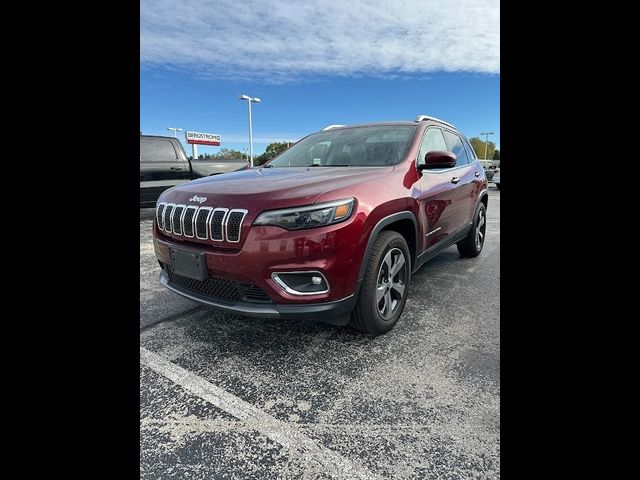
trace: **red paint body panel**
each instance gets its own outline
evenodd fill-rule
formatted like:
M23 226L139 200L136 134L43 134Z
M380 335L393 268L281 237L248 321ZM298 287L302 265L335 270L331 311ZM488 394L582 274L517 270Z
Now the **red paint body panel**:
M208 206L247 210L241 229L240 243L217 242L161 233L154 221L154 240L157 256L163 263L170 263L169 247L180 246L205 253L207 270L213 275L258 285L278 304L302 304L339 300L356 293L358 278L369 238L377 223L389 215L405 211L415 215L417 230L416 257L471 221L481 192L488 187L484 171L479 161L461 167L443 171L417 170L416 159L424 130L431 123L423 121L417 130L404 159L399 165L386 167L258 168L199 179L164 192L158 201L190 205L189 199L195 195L208 198L199 206ZM292 231L273 226L251 226L258 215L267 210L301 206L352 197L356 199L352 215L344 222L324 227ZM331 288L328 293L300 297L287 293L270 278L273 271L320 270L326 277ZM451 182L453 175L461 179L456 185Z

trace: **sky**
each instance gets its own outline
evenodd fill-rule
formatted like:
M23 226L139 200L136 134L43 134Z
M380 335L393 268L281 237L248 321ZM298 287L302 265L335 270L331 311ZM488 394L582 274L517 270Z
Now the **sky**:
M221 147L198 146L198 153L214 153L224 147L244 151L248 146L248 103L237 98L241 93L262 99L252 105L254 156L263 152L269 142L295 141L330 124L352 124L392 120L411 120L420 114L432 115L452 123L469 138L479 136L481 132L495 132L488 139L500 145L499 62L499 0L462 0L455 2L432 0L336 0L312 1L268 0L243 2L220 0L153 1L141 0L141 28L140 129L144 134L173 135L166 127L221 134ZM189 155L192 149L184 140L184 132L178 132Z

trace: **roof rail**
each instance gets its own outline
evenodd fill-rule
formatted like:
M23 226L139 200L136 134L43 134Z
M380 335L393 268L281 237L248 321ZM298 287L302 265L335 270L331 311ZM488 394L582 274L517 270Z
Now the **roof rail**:
M322 131L329 130L335 128L344 127L347 125L335 124L331 124L333 125L329 125L322 129Z
M452 124L435 117L426 115L418 115L415 120L416 122L420 122L426 120L431 120L439 122L449 126L453 128L457 128Z

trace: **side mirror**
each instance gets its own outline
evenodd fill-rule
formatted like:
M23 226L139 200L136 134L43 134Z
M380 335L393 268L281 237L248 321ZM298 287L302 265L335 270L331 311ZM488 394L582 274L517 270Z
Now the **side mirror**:
M418 165L418 170L441 168L451 168L455 166L457 159L455 154L451 152L443 151L429 151L425 156L425 163Z

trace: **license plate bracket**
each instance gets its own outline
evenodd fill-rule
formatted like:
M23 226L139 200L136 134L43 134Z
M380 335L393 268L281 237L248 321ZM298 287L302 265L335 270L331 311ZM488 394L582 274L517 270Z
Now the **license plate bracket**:
M172 263L171 266L173 273L200 281L205 281L208 277L208 272L206 268L205 255L202 253L171 247L170 250Z

